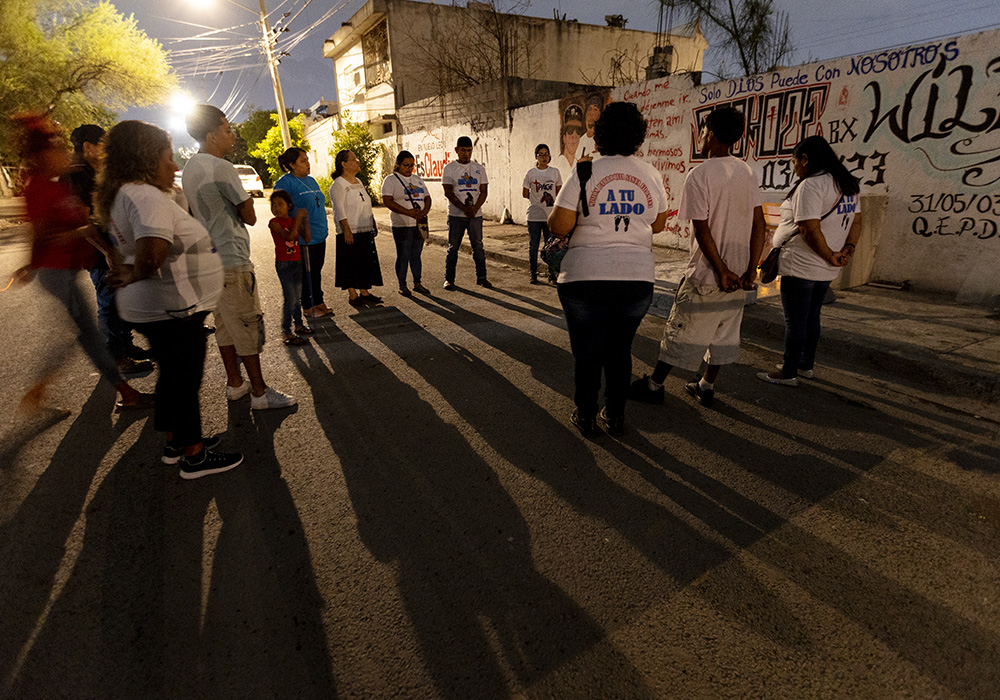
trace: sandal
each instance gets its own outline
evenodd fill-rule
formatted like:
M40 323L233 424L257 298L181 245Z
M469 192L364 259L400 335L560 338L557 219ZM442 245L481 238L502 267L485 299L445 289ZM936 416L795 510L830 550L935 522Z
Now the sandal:
M316 332L308 326L303 325L295 327L295 334L302 336L310 336Z
M308 342L306 339L294 334L289 334L285 336L284 341L283 341L285 345L294 346L300 346Z
M358 297L350 298L348 302L351 306L359 309L365 306L365 300L360 296L356 296Z
M135 410L143 410L153 408L155 404L155 395L146 393L140 393L135 401L131 403L125 403L123 399L119 398L116 402L115 407L116 412Z

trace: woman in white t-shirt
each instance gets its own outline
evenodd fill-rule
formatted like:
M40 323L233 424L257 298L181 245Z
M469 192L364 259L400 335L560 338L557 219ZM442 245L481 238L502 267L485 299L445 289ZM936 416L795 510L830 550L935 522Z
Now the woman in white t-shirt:
M758 378L769 383L797 386L799 376L811 379L820 332L820 313L828 288L852 256L861 232L859 185L822 136L810 136L797 145L792 159L795 173L799 178L781 207L781 218L772 241L773 247L782 247L779 258L780 290L786 325L783 363L774 371L757 373Z
M624 430L624 412L631 379L631 346L635 333L652 300L654 277L652 235L664 229L667 213L667 199L661 176L651 165L634 156L646 135L646 122L634 103L616 102L608 105L595 125L595 143L603 158L581 163L590 166L593 172L581 189L580 165L560 192L548 222L551 233L561 238L573 233L558 278L558 294L565 313L575 365L575 409L571 421L587 436L594 434L597 419L610 433L617 434ZM598 416L598 399L603 371L605 382L605 406Z
M243 454L218 452L219 437L202 437L199 400L206 348L203 324L208 312L214 309L223 289L223 268L206 229L175 203L172 193L175 167L169 134L156 126L138 121L123 121L107 132L105 169L95 197L98 216L107 229L123 262L108 277L116 292L119 315L147 337L159 371L155 396L155 428L168 434L162 460L168 464L180 463L180 477L190 479L229 470L241 463Z
M336 228L335 286L348 291L350 305L356 308L381 303L382 299L370 293L371 287L382 285L382 277L374 239L377 232L371 201L364 184L358 177L360 170L360 163L355 153L348 150L341 150L336 154L333 181L329 191Z
M395 171L384 179L381 192L383 204L391 211L390 218L396 251L395 270L401 295L407 297L413 294L406 285L407 270L412 271L414 291L429 295L429 290L421 284L422 273L421 256L424 240L421 230L427 231L427 215L431 206L431 197L423 180L414 173L415 159L409 151L404 150L397 155Z
M547 222L548 218L562 185L562 178L558 169L550 167L551 155L547 144L541 143L535 147L536 166L528 171L523 179L522 190L523 198L528 200L527 215L527 227L529 235L529 261L530 283L537 284L537 264L539 247L543 240L547 244L551 237ZM550 269L551 282L555 279Z

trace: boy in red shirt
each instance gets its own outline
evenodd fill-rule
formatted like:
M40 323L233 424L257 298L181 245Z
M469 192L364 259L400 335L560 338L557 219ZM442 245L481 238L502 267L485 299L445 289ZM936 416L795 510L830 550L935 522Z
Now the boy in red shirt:
M302 345L308 341L301 336L313 335L314 331L303 323L300 301L302 290L302 278L301 255L298 239L300 235L307 244L310 239L309 225L303 223L303 215L293 218L288 215L293 206L291 196L285 190L274 190L270 198L271 210L274 216L269 222L269 228L275 244L276 271L282 288L283 298L282 329L285 345ZM294 332L292 328L293 318L295 323ZM299 214L304 214L305 210L301 209Z

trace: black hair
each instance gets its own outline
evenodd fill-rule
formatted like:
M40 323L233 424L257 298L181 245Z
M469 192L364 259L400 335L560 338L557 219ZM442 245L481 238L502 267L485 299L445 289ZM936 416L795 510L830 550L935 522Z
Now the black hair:
M106 133L102 127L92 124L87 124L76 127L71 134L70 139L74 147L75 153L82 153L84 149L84 144L88 143L95 145L99 143Z
M536 157L539 155L539 151L542 149L548 150L551 156L551 150L548 145L544 143L541 143L536 146L534 150L534 154Z
M306 153L306 150L296 147L290 147L283 152L278 158L278 165L285 173L291 173L293 164L299 159L301 155Z
M397 155L396 160L396 166L397 168L408 158L416 160L415 159L412 153L406 150L403 150Z
M471 148L473 145L471 138L467 136L462 136L457 139L456 148L461 147L467 147Z
M733 107L721 107L713 110L706 116L704 124L713 132L718 141L726 145L731 146L738 142L744 133L745 125L745 117L743 113Z
M270 197L269 201L274 202L275 199L279 199L285 201L289 206L289 210L294 209L294 204L290 194L287 191L279 189L274 189Z
M332 174L332 181L343 175L343 164L347 161L350 151L347 149L343 149L336 154L335 159L335 168Z
M203 144L208 134L216 130L225 118L225 113L220 109L212 105L201 104L195 106L186 118L186 129L189 135L196 140L199 144Z
M860 184L857 178L851 174L824 137L817 135L804 138L795 148L794 156L800 160L803 156L807 158L807 174L799 180L789 193L789 199L801 182L805 179L821 172L827 172L833 177L842 194L848 196L858 194L860 190Z
M647 130L647 123L636 105L628 102L611 102L605 108L595 124L594 131L595 148L602 156L617 155L632 156L643 143Z

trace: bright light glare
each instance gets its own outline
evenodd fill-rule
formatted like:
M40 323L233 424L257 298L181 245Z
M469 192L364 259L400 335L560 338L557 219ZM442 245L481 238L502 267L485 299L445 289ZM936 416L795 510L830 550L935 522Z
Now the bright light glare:
M186 93L176 93L171 100L171 107L174 112L182 117L186 117L193 109L197 103L195 99L190 95Z
M176 134L186 134L186 124L183 117L174 117L169 120L169 125L168 130Z

